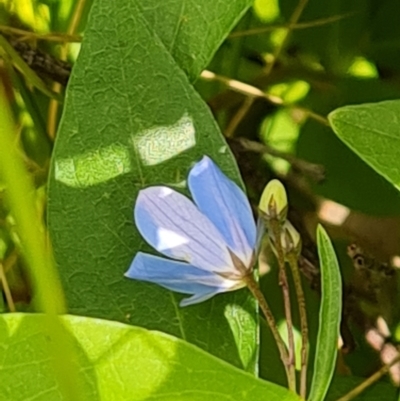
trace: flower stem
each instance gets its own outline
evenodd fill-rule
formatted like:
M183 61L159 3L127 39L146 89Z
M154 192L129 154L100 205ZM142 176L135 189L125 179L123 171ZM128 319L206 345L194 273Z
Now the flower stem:
M268 326L269 326L278 348L282 362L284 366L288 382L289 389L295 392L296 390L296 379L290 368L290 363L286 346L278 330L275 319L269 306L265 298L252 274L250 274L245 277L245 279L247 286L251 292L258 302L261 309L266 319Z
M282 245L281 238L281 226L279 220L276 218L271 218L269 222L269 226L272 232L272 236L274 237L274 245L276 250L279 268L279 283L282 289L284 303L284 307L287 326L289 351L288 352L288 365L289 375L291 379L294 378L294 390L291 388L296 393L295 366L295 351L293 329L289 288L285 267L285 256Z
M307 316L305 298L301 282L301 278L299 273L298 260L298 254L295 252L290 252L286 257L291 268L298 303L300 319L302 341L301 354L301 361L300 384L300 395L304 400L306 397L307 374L308 354L308 331Z
M4 292L8 307L10 312L16 312L16 310L14 302L12 296L5 273L3 264L2 264L0 260L0 283L2 283L3 290Z

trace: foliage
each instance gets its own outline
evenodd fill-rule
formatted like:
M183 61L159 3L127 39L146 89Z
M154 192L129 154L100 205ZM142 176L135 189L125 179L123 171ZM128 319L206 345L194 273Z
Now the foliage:
M5 351L1 360L0 400L113 399L185 399L295 400L296 372L298 393L312 401L338 398L390 361L386 355L387 346L397 355L396 345L378 323L383 317L395 341L400 320L396 265L400 248L399 79L397 4L394 0L379 2L358 0L325 2L314 0L228 0L192 2L181 0L6 1L0 0L0 271L1 290L0 343ZM266 299L265 306L255 281L244 274L248 287L220 294L202 303L180 308L183 296L151 283L126 279L124 275L137 252L156 253L141 236L132 215L139 191L158 184L190 197L187 174L206 155L235 183L247 192L259 229L268 228L258 248L259 285ZM394 398L395 364L388 379L378 385L381 400ZM265 184L276 177L280 195L271 190L257 209ZM201 189L219 201L219 187L210 181ZM346 350L337 359L338 327ZM373 399L376 389L367 389L355 399ZM300 364L308 359L307 377ZM279 203L279 216L273 214L276 199ZM58 318L66 309L70 315Z

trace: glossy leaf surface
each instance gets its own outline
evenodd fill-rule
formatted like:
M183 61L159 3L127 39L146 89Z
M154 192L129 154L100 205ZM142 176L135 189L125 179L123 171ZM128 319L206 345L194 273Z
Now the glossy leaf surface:
M49 222L56 258L66 293L69 309L72 313L111 319L168 332L195 344L236 365L254 372L257 358L257 323L255 303L246 290L226 294L194 307L182 309L178 306L182 296L162 289L155 285L126 279L123 275L138 250L152 251L136 230L133 221L133 210L138 190L151 185L162 184L187 193L186 181L189 168L204 155L208 155L232 178L240 183L237 167L208 109L192 87L183 71L181 58L174 59L170 52L171 46L177 51L187 45L184 33L191 30L177 27L176 42L167 48L165 32L157 31L157 23L150 23L150 4L137 1L117 1L97 0L93 5L80 55L70 79L63 116L56 143L49 189ZM247 1L229 2L225 17L219 19L219 36L213 40L215 50L232 23L246 8ZM200 43L189 50L205 59L211 56L213 49L208 45L205 50ZM189 18L184 24L191 24L193 33L205 28L203 18ZM171 9L180 19L186 2L182 1L182 9ZM157 15L163 10L158 5L154 10ZM207 24L215 24L215 19L208 18ZM201 12L209 12L206 6Z
M80 383L83 399L90 400L128 401L126 400L202 401L206 399L225 400L233 399L244 401L298 401L298 397L284 388L258 379L232 366L177 338L158 332L153 332L140 328L108 321L66 315L62 320L65 330L77 354L76 369L82 372ZM1 399L17 401L32 399L43 401L63 401L60 395L49 352L49 337L43 334L45 318L40 315L12 314L0 316L0 341L6 351L1 354L0 365L3 373L0 388Z
M340 139L357 154L376 171L383 176L398 189L400 188L400 170L398 162L400 158L400 126L398 117L400 112L400 101L395 100L371 104L365 104L354 106L345 106L334 111L328 116L333 129Z

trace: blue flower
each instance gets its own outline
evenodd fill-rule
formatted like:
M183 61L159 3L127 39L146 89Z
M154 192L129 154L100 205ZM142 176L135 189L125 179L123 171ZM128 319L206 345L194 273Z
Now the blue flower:
M246 286L244 278L252 272L255 259L256 236L256 228L250 205L245 194L232 180L228 179L209 157L204 156L202 160L194 165L189 174L188 185L194 202L183 195L166 186L156 186L145 188L139 192L134 212L135 223L143 238L159 252L170 259L163 258L145 253L138 252L125 275L129 278L155 283L173 291L193 295L182 301L180 305L184 306L204 301L219 293L237 289Z

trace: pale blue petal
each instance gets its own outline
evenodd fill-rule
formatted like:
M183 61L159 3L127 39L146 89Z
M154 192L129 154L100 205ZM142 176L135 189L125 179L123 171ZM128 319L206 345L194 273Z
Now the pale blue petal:
M221 233L231 249L247 266L250 262L256 243L256 229L254 220L250 205L245 194L232 180L228 179L210 158L206 156L191 169L188 180L189 186L192 196L200 211L204 213L214 224Z
M260 215L257 220L256 237L256 243L255 250L255 254L258 255L261 249L262 241L264 235L266 231L266 225L263 218Z
M186 262L203 270L228 273L234 270L233 264L225 240L209 219L199 211L197 207L185 196L167 187L161 186L153 186L140 191L135 207L134 216L136 225L145 240L159 252L169 257Z
M203 290L205 291L196 294L188 298L183 299L179 304L182 308L183 307L187 306L206 301L222 291L214 289L211 291L206 291L206 289Z
M201 270L187 263L170 260L139 252L135 257L129 269L124 275L129 278L155 283L170 290L186 294L193 294L193 297L188 298L188 302L182 301L185 305L201 302L219 292L227 291L231 288L226 288L226 281L219 275Z

